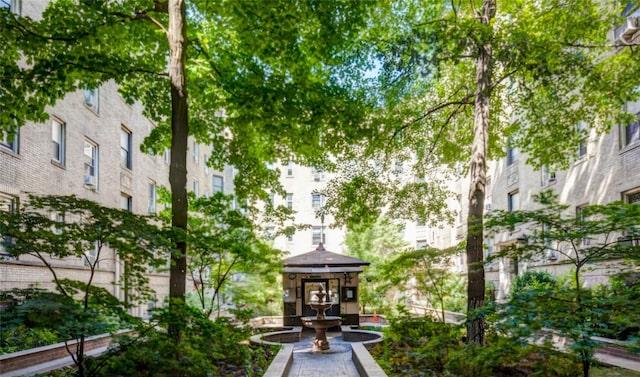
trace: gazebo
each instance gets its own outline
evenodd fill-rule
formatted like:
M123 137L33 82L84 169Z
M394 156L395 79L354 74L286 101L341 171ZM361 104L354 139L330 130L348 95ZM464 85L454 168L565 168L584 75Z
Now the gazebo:
M359 274L370 263L359 259L327 251L321 242L315 250L285 259L283 273L283 298L284 304L283 321L285 326L302 326L300 318L304 316L312 316L317 313L307 305L320 285L328 292L328 299L335 303L325 314L332 316L342 316L342 325L359 325L359 309L358 296Z

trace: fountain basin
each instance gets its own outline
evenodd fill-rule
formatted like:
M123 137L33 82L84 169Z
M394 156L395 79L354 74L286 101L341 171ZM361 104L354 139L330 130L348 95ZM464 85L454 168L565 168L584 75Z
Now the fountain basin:
M316 329L318 328L322 328L326 329L331 327L340 326L341 324L341 317L335 316L325 316L323 320L323 318L317 318L317 316L311 316L307 317L301 317L301 320L304 326L307 327Z
M301 320L305 327L313 328L316 334L315 338L313 342L313 350L316 351L328 350L330 348L329 343L326 336L326 330L331 327L340 326L341 322L341 318L336 316L320 316L320 318L317 316L310 316L308 317L302 317Z

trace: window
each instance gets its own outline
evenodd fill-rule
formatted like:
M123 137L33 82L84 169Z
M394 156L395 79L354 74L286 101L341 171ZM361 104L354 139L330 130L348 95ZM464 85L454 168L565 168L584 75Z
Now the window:
M194 141L193 144L193 159L196 164L199 162L199 145L198 143Z
M518 153L517 149L513 146L513 142L510 140L508 140L507 145L506 151L507 157L506 155L507 161L507 165L509 166L517 162L518 158Z
M556 261L558 258L558 251L553 246L553 239L548 235L551 230L549 224L543 222L542 227L542 231L541 235L545 248L544 254L547 261Z
M581 206L576 207L576 218L577 226L580 227L582 226L580 225L588 221L587 210L586 212L587 205L583 205ZM584 238L584 239L579 240L579 245L583 246L587 246L590 244L590 240L588 238Z
M519 210L520 208L519 191L514 191L508 194L508 211L511 212Z
M16 197L11 196L0 193L0 212L11 213L15 213L18 208L18 202ZM7 248L13 245L14 243L13 239L9 237L4 237L0 236L0 259L11 258Z
M325 172L321 170L316 168L312 168L312 173L314 181L321 181L325 180Z
M168 148L164 148L163 159L164 163L168 165L170 164L170 149Z
M17 154L19 151L19 131L18 129L12 137L7 131L0 131L2 138L0 138L0 147L4 147L12 152Z
M289 234L288 236L287 234L287 242L292 242L294 241L294 237L293 234Z
M99 113L99 93L98 88L94 88L96 89L85 89L84 92L84 104L89 108L96 113Z
M124 193L121 193L121 209L131 212L133 210L132 207L132 198L131 196Z
M99 246L98 241L95 241L92 248L88 250L85 252L84 261L84 265L88 267L97 268L98 268L98 264Z
M53 149L52 160L57 163L64 165L65 161L65 124L54 119L52 122L52 141Z
M312 194L312 207L314 211L318 211L322 209L324 206L324 195L320 194Z
M463 211L462 198L463 197L459 196L457 198L457 223L458 225L462 225L463 223Z
M121 165L131 170L132 166L131 152L132 144L132 134L129 130L122 126L121 130L120 139Z
M416 242L416 248L417 250L426 249L428 245L426 240L419 240L417 241Z
M222 176L213 175L212 180L212 188L214 193L215 193L219 192L224 193L224 181Z
M542 187L555 183L556 179L556 174L555 172L550 170L548 166L543 166L541 172L541 185Z
M286 196L287 208L291 210L293 209L293 193L287 193Z
M403 162L401 161L396 161L394 165L394 172L397 176L398 175L402 174L404 170L403 166Z
M635 122L633 122L627 125L624 130L624 141L623 145L626 146L640 141L640 113L637 113Z
M275 228L271 226L270 226L266 228L264 233L265 239L272 240L275 238Z
M99 167L98 152L98 148L97 144L90 142L92 141L84 140L84 166L85 170L84 177L84 181L85 187L90 188L94 190L98 188L98 173Z
M149 185L149 194L148 209L148 213L153 214L157 213L156 212L156 204L157 196L156 183L154 182L150 182Z
M288 177L292 177L294 174L294 165L292 161L288 161L287 166L287 175Z
M203 156L204 172L205 174L209 174L208 158L207 154L204 154Z
M489 257L493 255L495 251L492 238L487 237L487 238L484 239L484 244L486 252L486 257Z
M633 204L640 204L640 191L636 191L638 192L628 193L624 194L624 199L626 203Z
M587 155L588 139L588 126L586 122L580 121L577 126L578 130L581 134L581 138L578 147L578 157L581 158Z
M199 192L199 182L198 180L194 180L193 185L193 191L197 199L200 195Z
M318 245L320 242L325 243L326 239L325 235L321 226L313 226L312 229L312 245Z
M20 12L20 0L0 0L0 8L9 8L9 10L15 14L19 14Z
M65 220L64 219L64 215L61 213L57 212L53 212L51 215L53 220L57 223L59 224L63 224ZM53 228L53 233L57 235L61 235L62 233L62 227L54 225Z

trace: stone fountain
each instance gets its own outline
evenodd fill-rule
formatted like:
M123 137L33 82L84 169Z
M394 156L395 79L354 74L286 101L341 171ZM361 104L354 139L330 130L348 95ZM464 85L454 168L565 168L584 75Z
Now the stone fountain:
M320 285L319 290L315 295L316 300L313 300L307 303L312 309L316 310L317 316L302 317L301 319L304 326L314 329L316 334L313 344L313 351L319 351L326 350L330 348L326 335L326 330L331 327L339 326L341 323L341 318L337 316L326 316L325 311L333 305L330 297L325 298L327 295L324 290L322 285Z

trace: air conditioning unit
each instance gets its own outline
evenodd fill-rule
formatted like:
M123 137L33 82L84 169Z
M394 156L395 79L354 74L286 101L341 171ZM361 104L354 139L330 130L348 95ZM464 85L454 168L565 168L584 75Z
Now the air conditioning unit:
M640 16L631 16L626 18L626 22L615 30L614 33L616 37L616 42L620 42L621 44L628 45L633 44L633 40L640 36Z
M97 185L97 180L95 176L89 175L85 175L84 178L84 185L95 189Z

